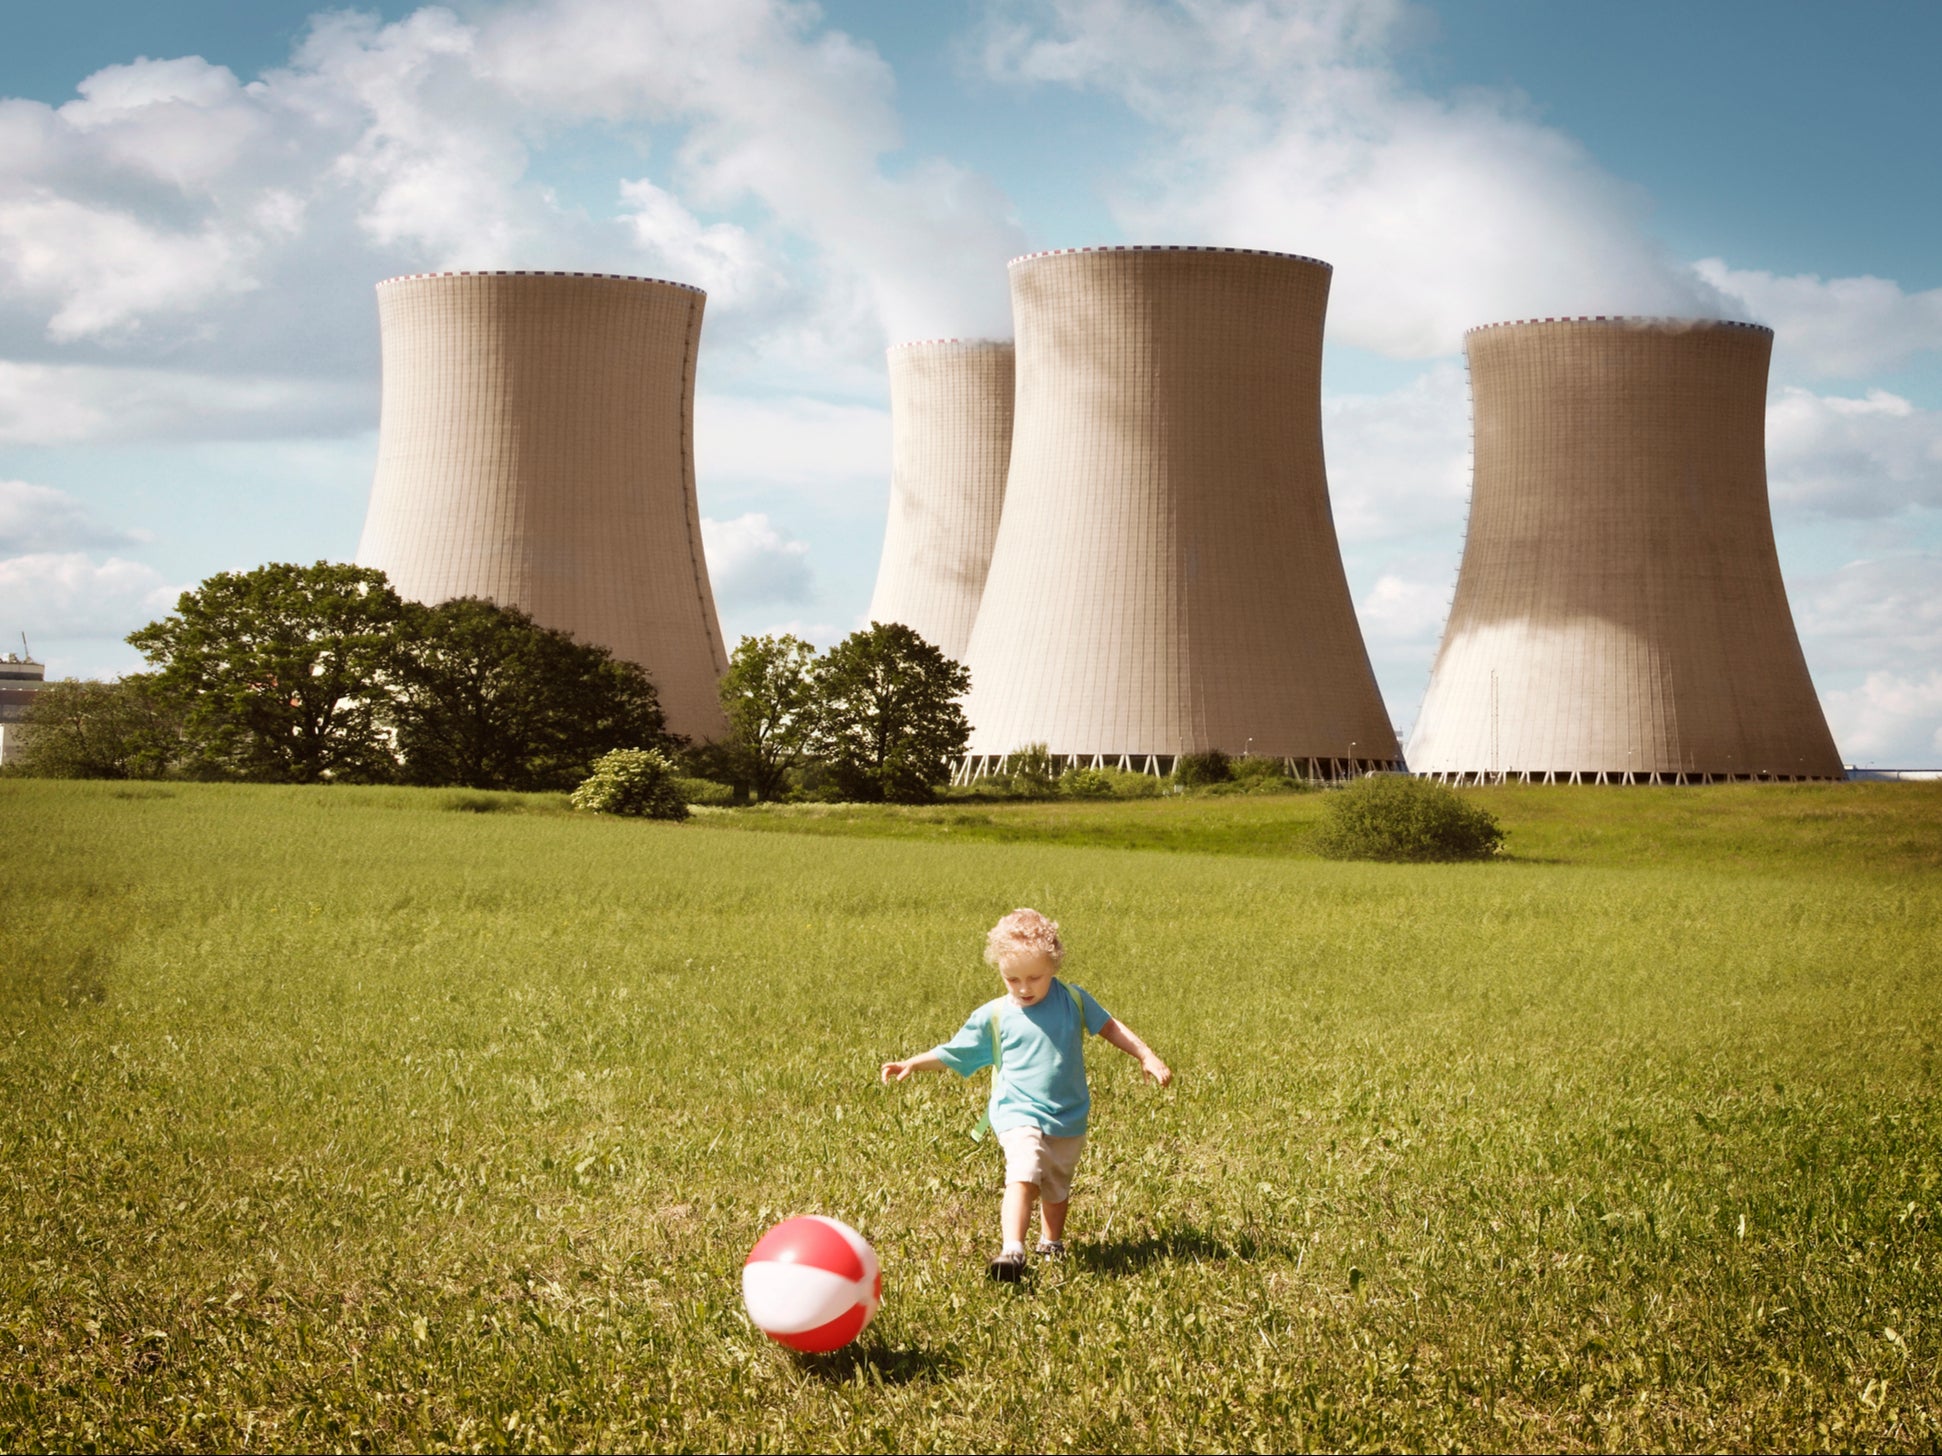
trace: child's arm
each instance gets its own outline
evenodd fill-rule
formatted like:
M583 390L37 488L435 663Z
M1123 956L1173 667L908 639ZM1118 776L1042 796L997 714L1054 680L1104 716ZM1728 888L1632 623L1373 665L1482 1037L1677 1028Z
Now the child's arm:
M942 1070L945 1065L933 1049L902 1061L893 1061L882 1064L881 1079L885 1084L893 1080L901 1082L914 1073L921 1071Z
M1144 1042L1140 1037L1116 1018L1111 1018L1097 1033L1101 1038L1140 1062L1144 1073L1164 1088L1172 1079L1172 1071Z

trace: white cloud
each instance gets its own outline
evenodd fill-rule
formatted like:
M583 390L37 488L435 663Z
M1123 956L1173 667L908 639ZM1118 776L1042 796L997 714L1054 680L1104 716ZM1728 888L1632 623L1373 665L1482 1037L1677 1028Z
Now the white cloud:
M903 158L890 71L878 55L788 0L548 0L461 15L427 6L390 25L355 11L321 12L288 64L247 83L196 56L131 62L95 72L65 106L0 100L0 359L45 360L48 346L91 346L202 373L242 373L303 359L311 372L369 370L373 281L393 272L449 268L534 267L671 274L718 292L716 319L760 303L762 315L710 331L715 359L822 378L862 363L875 378L884 342L909 333L980 331L1004 323L1004 259L1024 245L1004 197L985 181L935 158ZM551 161L575 158L590 133L657 163L613 178L599 206L561 197Z
M117 556L98 561L82 552L33 552L0 560L0 617L11 631L23 630L31 637L86 638L123 636L171 610L184 587L170 585L152 567Z
M1819 375L1853 377L1900 366L1919 353L1942 350L1942 288L1909 294L1891 280L1868 276L1825 279L1811 274L1780 276L1765 271L1734 269L1716 257L1694 264L1695 272L1716 290L1738 302L1740 316L1776 328L1776 369Z
M703 496L730 486L755 484L816 492L825 498L854 497L859 489L887 493L890 452L890 423L887 409L825 402L800 396L766 399L703 393L696 401L697 472Z
M1838 671L1879 669L1903 673L1923 663L1942 662L1942 552L1914 552L1853 561L1835 571L1797 583L1791 593L1796 622L1810 657Z
M98 519L86 505L61 490L17 480L0 480L0 556L69 551L77 548L119 546L137 543L142 537L112 528Z
M1383 394L1334 394L1323 398L1323 413L1330 492L1338 532L1345 543L1359 543L1435 531L1460 534L1470 483L1470 421L1465 376L1460 366L1446 363L1430 367L1405 387Z
M1871 389L1861 398L1825 395L1788 385L1770 402L1767 417L1768 470L1771 490L1778 503L1831 515L1864 518L1887 516L1910 507L1942 507L1942 411L1924 410L1887 390Z
M261 375L224 376L179 369L55 363L12 363L0 359L0 445L50 445L181 438L209 440L344 434L375 427L377 381Z
M1715 314L1723 302L1711 287L1647 236L1645 195L1602 171L1576 140L1535 120L1519 95L1478 90L1440 101L1409 88L1390 59L1418 13L1403 2L1345 5L1333 0L1256 0L1238 5L1202 0L1023 0L998 7L984 49L988 68L1001 77L1088 87L1119 96L1164 138L1133 186L1114 200L1117 219L1142 241L1232 244L1310 254L1337 264L1330 317L1333 338L1403 358L1456 353L1464 328L1504 318L1586 313Z
M1871 672L1857 689L1822 693L1822 702L1831 728L1846 760L1866 766L1924 768L1942 765L1942 668L1920 673Z
M1358 602L1358 615L1372 651L1404 645L1433 649L1449 608L1449 586L1446 580L1414 578L1390 571L1380 576Z
M809 600L813 591L807 543L784 536L763 513L750 513L724 522L705 518L701 522L710 582L717 600L724 610L765 603L801 603Z

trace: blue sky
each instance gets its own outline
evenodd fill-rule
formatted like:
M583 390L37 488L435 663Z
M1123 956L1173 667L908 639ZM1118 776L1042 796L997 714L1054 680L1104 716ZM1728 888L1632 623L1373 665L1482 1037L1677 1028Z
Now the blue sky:
M1027 248L1121 241L1225 242L1311 253L1335 263L1325 395L1331 482L1353 587L1392 715L1406 726L1417 711L1459 546L1466 481L1461 329L1494 318L1581 312L1698 312L1756 319L1779 330L1768 442L1777 534L1809 663L1845 754L1859 763L1942 763L1942 249L1942 187L1936 186L1942 5L1828 5L1277 0L832 0L819 8L776 0L579 0L323 11L307 5L176 0L168 6L75 2L0 14L0 631L26 631L56 673L107 674L136 665L119 638L209 571L354 552L375 450L377 359L372 283L390 273L440 267L575 267L682 277L710 290L696 444L711 566L730 635L788 625L826 641L853 627L869 601L888 482L883 346L900 337L1006 331L1003 262Z

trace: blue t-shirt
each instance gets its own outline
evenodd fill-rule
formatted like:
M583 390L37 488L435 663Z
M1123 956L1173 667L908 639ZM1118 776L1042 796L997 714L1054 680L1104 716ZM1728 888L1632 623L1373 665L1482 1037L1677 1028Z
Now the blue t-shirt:
M1083 1011L1083 1021L1065 984L1054 977L1044 998L1029 1007L1016 1005L1007 994L976 1009L953 1039L933 1050L943 1064L965 1078L993 1063L990 1012L999 1007L1003 1065L994 1080L989 1107L990 1123L996 1133L1033 1125L1052 1137L1082 1136L1086 1131L1090 1099L1085 1075L1083 1037L1098 1033L1112 1017L1086 992L1076 988Z

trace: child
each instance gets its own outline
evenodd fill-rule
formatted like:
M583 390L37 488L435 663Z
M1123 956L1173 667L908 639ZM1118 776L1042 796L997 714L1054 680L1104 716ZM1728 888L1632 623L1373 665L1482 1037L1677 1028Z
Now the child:
M946 1067L966 1077L983 1067L995 1066L987 1122L997 1133L1006 1158L1006 1186L1002 1209L1002 1250L989 1266L991 1278L1016 1282L1026 1267L1025 1240L1034 1201L1042 1199L1040 1257L1055 1258L1064 1255L1062 1236L1069 1205L1071 1182L1083 1149L1090 1098L1085 1074L1083 1039L1089 1031L1141 1062L1145 1074L1164 1087L1173 1073L1129 1028L1109 1015L1090 995L1055 978L1064 954L1057 924L1033 909L1020 908L1002 918L988 934L984 959L998 969L1008 994L976 1009L953 1039L925 1053L881 1066L882 1081L903 1081L915 1072Z

